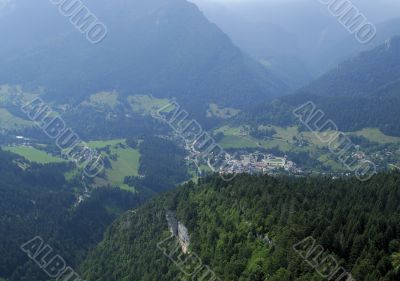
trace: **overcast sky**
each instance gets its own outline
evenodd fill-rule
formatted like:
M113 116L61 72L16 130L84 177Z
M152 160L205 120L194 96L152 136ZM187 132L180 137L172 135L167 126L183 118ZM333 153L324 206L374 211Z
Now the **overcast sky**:
M255 14L263 13L265 17L273 16L275 12L274 9L279 9L279 12L287 10L288 14L295 12L290 9L297 9L300 4L308 7L321 8L327 8L317 0L189 0L199 6L206 14L215 13L216 9L225 9L226 11L241 14L242 10L244 15L246 11L253 10ZM374 21L383 21L389 18L400 17L400 0L352 0L351 2ZM279 16L285 16L280 14L279 14Z

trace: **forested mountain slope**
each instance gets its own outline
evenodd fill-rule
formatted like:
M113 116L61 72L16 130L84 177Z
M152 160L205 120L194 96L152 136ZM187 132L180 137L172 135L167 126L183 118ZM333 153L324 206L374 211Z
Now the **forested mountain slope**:
M294 94L280 98L273 102L261 105L250 113L245 113L237 118L238 122L261 124L274 124L284 126L298 123L292 112L297 107L310 101L316 104L318 108L322 110L327 118L333 120L338 126L340 131L353 131L373 127L378 128L387 135L400 136L399 118L400 98L400 37L396 37L371 51L362 54L341 64L337 69L332 70L306 87Z
M320 73L323 73L327 71L331 68L336 66L345 60L349 59L360 54L360 52L363 52L371 50L381 45L392 38L396 36L400 36L400 18L395 18L376 24L377 31L376 35L372 41L367 44L361 44L355 39L353 35L349 35L346 39L340 41L326 49L323 52L319 57L319 61Z
M82 261L88 250L100 241L106 228L121 212L134 207L142 200L139 196L116 189L108 189L104 188L93 191L89 197L82 202L78 198L77 191L83 188L81 181L66 182L64 174L72 168L65 164L49 164L43 165L31 163L13 154L0 150L0 236L2 240L0 247L0 280L18 281L27 280L32 281L47 280L43 272L19 247L23 244L38 235L53 248L55 252L63 257L70 266L74 267Z
M197 185L190 183L176 191L161 196L132 213L125 214L109 229L104 239L81 267L83 276L86 280L106 281L129 280L177 280L181 277L185 280L197 280L183 274L181 269L188 271L188 267L178 268L157 247L162 247L170 234L165 216L167 210L175 211L178 219L187 227L190 235L190 255L182 256L176 261L181 264L190 263L187 259L196 255L200 257L203 264L209 266L222 281L248 280L254 281L269 280L279 281L292 280L323 280L292 247L311 235L327 254L332 254L356 280L371 281L399 281L400 273L395 270L400 250L400 193L399 189L400 177L398 173L376 175L372 180L363 183L354 178L333 180L326 178L276 178L265 176L239 176L231 182L224 182L218 176L203 180Z
M59 14L58 8L47 1L33 2L21 0L14 0L11 8L0 19L0 34L7 43L5 47L0 48L0 82L4 84L20 84L32 88L43 87L50 99L73 102L100 91L115 90L124 94L148 94L160 97L177 98L196 109L206 109L211 102L224 106L243 107L287 93L287 87L274 75L242 53L218 27L207 20L194 4L181 0L87 1L86 6L104 23L108 30L107 37L96 45L90 44L83 35L70 23L70 19ZM4 27L16 25L16 36L8 32ZM29 41L31 32L43 34ZM21 22L29 27L21 28ZM55 23L50 27L47 22Z
M337 68L330 71L303 89L303 91L323 96L365 96L378 90L388 84L400 80L400 37L395 37L374 49L363 53L338 65Z

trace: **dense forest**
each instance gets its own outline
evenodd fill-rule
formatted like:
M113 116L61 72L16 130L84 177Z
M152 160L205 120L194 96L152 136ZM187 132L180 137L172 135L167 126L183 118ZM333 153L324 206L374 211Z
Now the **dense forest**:
M44 274L27 256L20 248L21 245L36 236L42 237L60 255L67 261L70 266L75 267L85 258L87 251L101 240L105 230L121 213L136 206L142 202L143 198L139 195L113 188L103 188L92 191L90 197L82 202L78 201L78 195L83 188L80 181L67 182L64 174L71 169L70 164L52 164L42 165L26 162L26 160L13 154L0 150L0 235L1 239L0 248L0 277L10 281L37 281L48 280Z
M377 47L369 51L362 52L358 55L339 64L334 68L326 73L318 79L314 81L304 88L303 91L323 96L366 96L377 91L384 86L392 83L398 81L400 72L400 57L399 53L400 47L400 37L394 37Z
M183 274L156 246L170 235L165 217L167 210L175 211L179 220L188 228L191 237L190 254L199 256L204 264L210 267L222 281L307 280L325 280L295 250L295 245L306 239L314 239L326 255L331 255L355 280L372 281L398 281L400 276L399 264L400 248L400 175L396 173L378 175L365 184L353 178L344 179L275 177L240 175L231 182L225 182L218 177L211 177L201 180L197 184L189 183L172 192L160 196L141 207L134 213L130 212L120 217L107 232L104 240L90 254L81 269L84 278L89 281L178 280L197 280ZM188 257L180 256L181 262Z
M271 124L281 126L286 126L300 123L292 113L295 108L310 101L314 103L324 112L327 117L335 122L341 131L355 131L365 128L378 128L387 135L400 136L400 127L398 121L400 117L399 109L400 105L400 84L399 80L400 76L399 62L400 58L400 37L396 37L386 43L370 51L361 54L341 64L309 85L293 94L259 106L253 112L244 112L236 118L235 123L248 124L255 126L262 124Z
M398 122L400 115L398 109L400 105L400 98L398 95L400 87L400 83L394 83L385 87L375 94L365 97L323 97L311 94L305 93L298 94L285 97L268 104L264 104L258 107L252 112L244 112L231 121L234 125L247 124L255 127L261 124L269 124L286 127L293 125L301 125L299 121L292 113L295 109L304 104L311 101L321 110L325 113L326 119L332 119L337 125L341 131L348 132L356 131L365 128L379 128L383 133L393 136L400 136L400 127Z
M184 158L186 154L185 150L172 141L167 139L151 136L144 136L143 139L138 146L141 154L139 172L140 175L136 177L128 177L124 180L126 184L145 190L148 189L156 193L170 189L183 182L190 179L186 162Z

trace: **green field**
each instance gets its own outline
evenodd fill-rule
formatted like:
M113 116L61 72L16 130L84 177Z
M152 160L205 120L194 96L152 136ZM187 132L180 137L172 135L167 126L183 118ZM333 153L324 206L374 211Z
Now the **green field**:
M118 93L116 92L101 92L90 96L89 101L83 102L83 105L90 105L96 107L102 107L100 108L107 107L113 109L119 104L118 97Z
M222 147L226 149L231 148L256 148L258 147L257 142L256 142L249 138L243 136L227 135L226 134L219 142L219 143Z
M293 141L293 136L296 134L297 130L295 127L283 128L272 126L267 126L269 129L274 128L277 132L272 138L265 140L260 140L255 138L248 135L248 129L246 126L234 127L224 126L214 131L216 133L223 133L224 137L218 142L223 148L227 149L231 148L235 149L242 148L261 148L270 149L276 147L283 151L287 151L291 148L291 144Z
M222 133L227 136L229 135L233 136L246 135L248 134L248 126L241 126L237 127L223 126L213 131L216 133Z
M221 143L224 148L251 148L258 147L269 148L278 146L283 151L293 149L294 141L295 138L301 138L309 142L309 149L313 146L322 147L327 147L329 143L323 143L314 132L309 131L299 132L297 127L290 127L284 128L275 126L266 125L258 127L261 129L272 129L276 131L276 134L270 138L265 140L259 140L247 135L246 136L248 130L246 126L233 127L225 126L219 128L214 131L216 133L220 132L224 134ZM393 137L385 135L379 129L371 128L355 132L348 132L347 135L353 135L362 136L373 142L384 144L389 143L400 143L400 137ZM321 136L328 139L339 132L329 131L320 133Z
M309 131L299 132L298 127L287 127L287 128L265 125L258 128L261 130L272 129L277 132L271 137L261 140L248 135L248 130L247 126L240 126L236 127L224 126L215 130L214 133L223 133L223 136L218 143L225 149L233 149L262 148L266 149L277 148L281 151L287 153L292 152L297 153L304 152L309 153L312 157L320 162L325 166L330 168L334 171L342 171L343 167L338 158L325 150L328 148L329 143L321 141L316 133ZM362 136L373 142L376 142L381 144L400 143L400 137L393 137L385 135L378 129L365 129L357 132L345 133L348 135L355 135ZM321 137L328 140L339 132L327 131L320 133Z
M125 190L134 191L134 188L124 184L124 180L126 176L138 176L140 155L139 151L126 146L125 140L121 139L117 139L113 140L106 140L92 141L88 142L88 146L92 148L99 149L110 146L110 154L103 152L104 156L109 158L112 167L105 170L106 180L99 179L96 181L98 186L105 185L117 186ZM21 156L32 162L43 164L65 162L62 158L52 156L44 151L38 149L30 146L4 146L3 149ZM78 175L78 170L71 170L65 174L67 180L72 179Z
M296 127L286 127L286 128L275 126L261 126L258 128L263 129L272 129L276 131L276 133L273 137L273 138L282 140L286 142L292 142L294 137L298 136L299 134L298 128Z
M38 94L35 94L24 92L20 86L0 85L0 129L7 130L11 130L15 131L34 126L34 122L16 116L11 113L7 110L8 107L17 101L22 104L26 104L33 100Z
M233 117L240 113L240 110L232 108L220 108L216 103L215 105L214 103L209 105L209 109L207 110L206 117L212 118L210 117L215 117L223 119L228 119Z
M87 145L91 148L98 149L103 148L109 145L110 146L115 146L119 144L125 144L125 140L123 139L115 139L111 140L96 140L87 142Z
M388 136L382 133L379 129L375 128L367 128L369 129L364 129L360 131L354 133L354 135L362 136L370 140L371 141L383 144L388 143L399 143L400 141L400 137L396 137Z
M118 148L112 151L118 155L117 161L111 161L112 165L112 169L107 171L107 177L110 182L114 185L116 185L123 189L132 190L132 188L124 184L124 180L126 176L137 176L138 174L140 155L139 151L130 148L126 149Z
M139 151L126 146L125 140L121 139L116 139L114 140L110 140L92 141L88 142L88 146L92 148L100 149L105 147L110 146L110 154L103 152L104 156L108 157L110 160L112 168L105 171L107 182L98 181L99 184L109 184L112 186L117 186L124 190L134 191L134 189L123 183L126 176L138 176L140 155ZM116 156L116 160L111 159L112 155ZM122 147L122 145L126 147Z
M18 101L22 104L26 104L35 99L39 94L38 92L34 93L24 91L22 87L23 86L17 85L0 85L0 105L6 107L11 104L12 104L16 101Z
M57 163L64 162L63 158L53 156L49 154L44 151L39 150L33 147L27 146L4 146L6 147L1 147L5 150L19 155L23 157L32 162L41 163L39 164Z
M133 112L145 115L149 115L152 111L167 106L171 102L167 99L159 99L151 96L145 95L136 95L134 96L129 96L127 99L129 103L131 106Z
M35 124L33 122L17 117L11 114L10 112L3 108L0 108L0 128L6 130L17 130L29 127L31 127Z

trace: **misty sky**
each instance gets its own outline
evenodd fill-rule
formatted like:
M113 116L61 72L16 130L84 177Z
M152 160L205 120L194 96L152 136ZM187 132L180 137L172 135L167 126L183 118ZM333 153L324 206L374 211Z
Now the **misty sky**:
M327 8L317 0L189 0L195 3L208 15L215 16L216 11L223 11L238 14L245 17L252 17L252 13L257 19L262 13L264 17L271 17L273 22L277 12L280 17L285 17L284 11L287 11L287 17L291 16L299 6L303 6L306 9L316 9ZM400 0L352 0L351 2L361 10L367 16L378 23L387 19L396 17L400 17ZM302 14L308 14L303 9L298 10L299 16Z
M288 33L311 40L313 38L320 40L321 35L329 31L333 40L339 37L347 34L345 30L329 12L327 6L323 4L318 0L189 0L198 6L212 22L214 22L230 35L236 31L231 28L237 29L242 26L247 25L252 27L249 31L261 26L265 27L273 25ZM353 5L359 9L359 11L365 15L369 21L376 25L389 19L396 18L400 18L400 0L352 0Z

